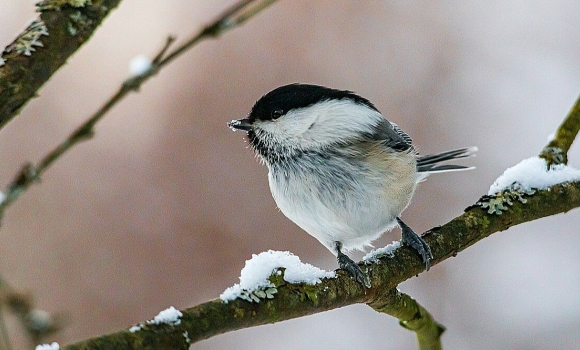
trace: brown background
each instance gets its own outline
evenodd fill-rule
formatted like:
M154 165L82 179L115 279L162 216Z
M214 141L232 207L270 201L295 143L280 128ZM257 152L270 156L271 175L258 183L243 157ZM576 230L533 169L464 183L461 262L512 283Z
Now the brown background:
M216 297L236 281L245 260L266 249L289 250L305 261L330 270L337 266L331 253L278 212L268 190L265 170L244 145L243 134L230 132L225 122L245 116L255 100L274 87L291 82L306 82L353 90L372 100L381 111L409 133L424 154L462 146L479 145L479 156L470 161L478 168L473 172L433 176L423 184L403 218L418 232L447 221L478 199L505 168L539 152L580 93L580 2L570 0L513 2L447 1L280 1L260 16L220 39L200 44L116 107L96 129L96 137L65 156L7 212L0 234L0 274L17 288L33 292L39 308L67 314L71 323L54 340L64 343L120 329L151 317L171 305L181 309ZM580 240L577 210L501 232L400 286L427 307L448 329L442 340L448 349L576 349L580 343ZM23 162L37 160L99 107L128 74L128 63L134 55L156 53L169 33L184 39L232 2L127 0L103 24L91 41L62 68L13 122L0 132L0 184L7 184ZM372 348L415 349L415 337L390 318L359 305L300 319L227 334L194 345L195 349L343 349ZM32 2L0 0L0 44L5 47L34 17ZM382 246L400 237L398 231L385 235L375 246ZM578 166L579 151L572 149L571 164Z

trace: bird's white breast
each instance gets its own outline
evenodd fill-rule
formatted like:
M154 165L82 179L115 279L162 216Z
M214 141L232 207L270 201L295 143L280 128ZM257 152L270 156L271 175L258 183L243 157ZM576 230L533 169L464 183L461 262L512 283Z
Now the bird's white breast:
M329 157L322 157L318 154L305 154L293 160L289 163L269 164L269 183L272 194L280 210L300 227L316 238L334 253L335 242L341 242L345 250L362 249L376 239L384 232L396 225L395 219L407 206L413 194L417 180L415 155L411 153L387 153L377 142L378 151L372 147L365 155L354 156L345 148L339 150Z

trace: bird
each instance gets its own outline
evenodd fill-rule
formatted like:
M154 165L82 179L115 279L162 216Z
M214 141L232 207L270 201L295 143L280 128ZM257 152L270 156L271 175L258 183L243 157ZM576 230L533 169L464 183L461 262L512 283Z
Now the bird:
M246 132L249 143L259 159L267 166L269 187L279 210L288 218L330 250L336 256L339 268L347 271L356 281L370 289L371 285L370 277L344 252L372 247L372 242L398 225L401 229L402 242L418 252L428 271L433 257L429 244L401 220L401 215L410 203L418 183L432 173L467 170L473 167L441 163L471 156L477 151L476 147L461 148L430 155L419 155L410 136L396 124L387 120L371 102L351 91L330 88L318 85L294 83L279 87L267 93L256 101L246 118L232 120L227 125L232 129Z

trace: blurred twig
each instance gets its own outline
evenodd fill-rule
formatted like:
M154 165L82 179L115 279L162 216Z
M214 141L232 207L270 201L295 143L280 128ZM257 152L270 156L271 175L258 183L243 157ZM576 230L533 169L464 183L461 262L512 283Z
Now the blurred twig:
M38 181L43 173L58 159L75 145L92 137L95 124L103 118L109 110L122 100L127 94L138 90L143 83L153 76L162 68L189 49L201 41L206 39L218 37L227 31L239 26L275 2L277 0L242 0L237 3L227 10L214 21L199 32L171 51L167 52L174 41L173 37L168 38L163 48L152 61L151 67L140 75L133 76L123 82L116 93L96 112L80 126L65 140L41 159L37 165L30 163L26 164L18 173L6 189L4 199L0 203L0 218L2 217L6 209L24 192L34 183Z
M8 285L0 275L0 350L12 350L12 346L11 346L7 329L6 322L4 315L4 306L6 303L7 298L6 297L7 294L11 293L11 289L9 285Z
M34 308L34 302L32 296L27 293L18 292L12 287L0 276L0 340L0 350L8 350L12 349L10 344L9 337L5 324L3 311L7 310L14 314L20 323L21 327L25 330L32 345L39 344L49 336L60 330L64 320L59 316L55 318L45 311Z
M4 316L4 307L2 301L0 301L0 350L12 350L12 346L11 346L7 329L6 322Z

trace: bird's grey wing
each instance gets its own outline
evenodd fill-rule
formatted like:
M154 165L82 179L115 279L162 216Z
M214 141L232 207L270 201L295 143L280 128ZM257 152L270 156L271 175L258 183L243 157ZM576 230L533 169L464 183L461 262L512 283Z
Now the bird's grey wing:
M408 135L394 123L385 120L385 123L379 123L376 127L375 133L372 135L374 140L380 140L386 146L395 150L400 151L405 151L413 149L412 140L409 135Z
M396 124L392 122L389 122L393 128L393 130L403 138L407 144L412 146L412 140L410 136L406 133Z

